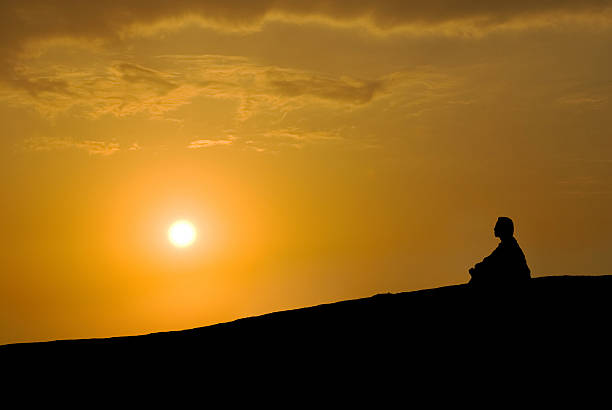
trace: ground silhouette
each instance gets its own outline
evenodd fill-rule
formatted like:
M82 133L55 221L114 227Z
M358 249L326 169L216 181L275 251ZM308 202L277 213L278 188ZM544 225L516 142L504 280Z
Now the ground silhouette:
M268 368L278 366L287 374L307 366L325 371L353 368L339 364L392 367L402 364L415 368L436 360L447 364L460 358L465 361L460 366L473 366L476 360L510 360L532 357L537 351L540 362L547 354L550 361L557 360L551 352L588 346L591 352L606 339L611 310L612 276L550 276L531 279L520 289L496 289L483 292L466 284L395 294L380 294L371 297L267 314L195 329L138 336L16 344L0 346L0 358L4 361L33 361L63 368L81 368L85 362L88 369L112 369L116 371L141 372L152 366L167 376L192 368L201 369Z

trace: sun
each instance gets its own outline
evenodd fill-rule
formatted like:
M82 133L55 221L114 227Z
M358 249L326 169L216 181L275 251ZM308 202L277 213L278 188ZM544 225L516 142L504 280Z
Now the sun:
M182 248L191 245L195 241L196 237L196 230L193 224L186 220L180 220L173 223L170 227L168 231L168 236L169 240L174 246Z

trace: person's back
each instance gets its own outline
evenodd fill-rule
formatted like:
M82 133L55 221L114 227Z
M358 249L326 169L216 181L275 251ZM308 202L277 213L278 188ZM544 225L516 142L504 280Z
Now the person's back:
M477 264L469 270L471 277L470 284L475 285L510 285L523 283L530 278L530 270L526 263L526 259L523 252L515 238L513 237L514 227L511 218L501 217L497 221L494 231L495 236L500 238L501 242L495 250L481 262Z

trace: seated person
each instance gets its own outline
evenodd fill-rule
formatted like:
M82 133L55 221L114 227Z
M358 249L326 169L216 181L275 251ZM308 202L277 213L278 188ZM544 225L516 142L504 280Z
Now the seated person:
M469 270L471 278L469 283L473 285L490 285L497 284L501 285L510 284L516 284L524 282L530 278L530 269L528 268L524 254L513 235L514 231L513 223L511 219L506 217L499 217L494 228L494 235L500 239L501 241L497 248L488 256Z

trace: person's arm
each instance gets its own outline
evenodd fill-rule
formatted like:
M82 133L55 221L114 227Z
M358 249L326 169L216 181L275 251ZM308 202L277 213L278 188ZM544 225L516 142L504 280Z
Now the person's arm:
M475 267L471 267L473 268L470 268L468 272L469 272L471 279L474 279L478 277L478 272Z
M482 261L478 263L472 268L469 271L472 276L477 275L483 272L494 270L495 263L498 258L499 250L498 246L489 256L485 257Z

